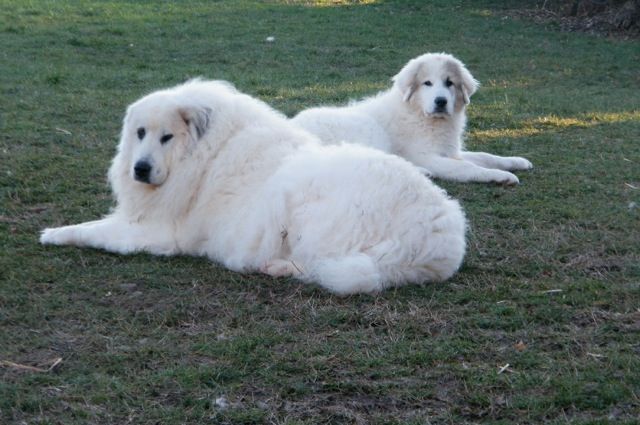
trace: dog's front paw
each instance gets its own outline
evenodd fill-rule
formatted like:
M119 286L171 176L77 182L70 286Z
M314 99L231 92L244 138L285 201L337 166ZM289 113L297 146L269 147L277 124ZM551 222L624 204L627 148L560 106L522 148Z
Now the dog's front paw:
M524 158L520 157L512 157L511 159L510 157L511 163L511 165L509 169L514 170L529 170L533 168L533 164L528 160Z
M519 185L519 180L517 176L509 172L505 171L497 170L493 170L489 181L492 182L505 185Z
M74 239L74 229L70 226L64 226L66 227L51 228L47 228L43 230L40 236L40 244L65 245L72 244Z

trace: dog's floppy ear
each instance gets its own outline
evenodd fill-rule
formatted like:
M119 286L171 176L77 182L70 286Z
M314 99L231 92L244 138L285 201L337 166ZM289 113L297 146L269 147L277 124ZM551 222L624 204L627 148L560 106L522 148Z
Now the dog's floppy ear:
M205 134L209 127L212 111L210 108L206 107L191 106L189 107L183 107L179 109L179 114L188 127L190 131L196 140L201 138Z
M415 91L416 91L420 84L417 79L418 74L420 67L420 62L415 59L411 59L401 70L401 71L392 78L395 87L399 90L403 97L403 101L408 102Z
M478 88L480 84L471 74L462 63L459 63L458 66L460 77L460 87L458 88L461 92L464 103L467 106L470 102L470 97L475 93Z
M446 55L447 60L445 65L447 70L453 77L457 91L457 97L462 100L464 105L468 105L470 102L470 98L475 92L479 86L479 82L474 78L461 61L450 55Z

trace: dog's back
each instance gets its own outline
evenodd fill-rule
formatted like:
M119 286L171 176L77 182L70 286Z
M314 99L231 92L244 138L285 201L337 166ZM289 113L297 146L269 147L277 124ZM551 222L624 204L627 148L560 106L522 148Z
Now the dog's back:
M391 142L384 128L369 115L361 112L351 107L319 107L305 110L296 115L292 120L296 125L317 136L324 144L337 144L343 142L354 143L375 148L387 152L391 152Z

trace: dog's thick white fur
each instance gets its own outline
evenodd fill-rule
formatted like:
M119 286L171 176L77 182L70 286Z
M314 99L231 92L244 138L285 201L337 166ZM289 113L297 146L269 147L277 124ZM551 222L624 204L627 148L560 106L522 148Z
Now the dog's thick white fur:
M109 171L109 179L118 204L113 213L100 220L44 230L40 240L45 244L89 246L123 254L141 251L162 255L180 254L203 255L235 271L246 272L260 271L273 276L294 276L304 281L315 282L338 294L378 291L386 287L410 282L441 281L451 276L460 266L465 250L465 220L459 204L418 172L416 168L401 158L356 145L326 146L260 101L239 92L226 82L195 80L173 88L152 93L131 105L126 114L118 151Z
M511 184L519 183L518 177L506 170L524 170L532 168L531 162L522 157L503 157L481 152L466 152L463 147L463 135L466 124L465 108L479 84L459 60L448 54L433 54L429 53L410 60L394 78L392 88L373 97L344 107L320 107L304 110L293 118L294 122L316 135L325 143L338 143L343 141L371 146L401 156L435 177L458 181L493 182Z

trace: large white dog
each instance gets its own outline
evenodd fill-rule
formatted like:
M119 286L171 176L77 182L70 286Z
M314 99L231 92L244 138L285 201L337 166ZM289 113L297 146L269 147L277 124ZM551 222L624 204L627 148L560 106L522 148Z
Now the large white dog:
M463 150L463 134L466 123L465 108L479 84L459 60L448 54L425 54L409 61L398 74L394 76L392 88L375 96L345 107L321 107L304 110L294 117L293 121L328 143L349 142L372 146L403 157L436 177L463 182L471 181L513 184L519 183L518 177L506 170L524 170L532 168L532 163L522 157L502 157L481 152L471 152Z
M150 94L128 107L117 155L109 171L109 177L117 202L114 212L101 220L44 230L40 241L45 244L89 246L123 254L141 251L162 255L180 254L203 255L234 270L244 272L260 271L273 276L294 276L304 281L316 282L336 293L375 292L389 286L412 282L441 281L451 276L460 266L465 250L465 220L460 206L403 159L356 145L322 146L319 141L261 102L236 90L229 83L196 81Z

